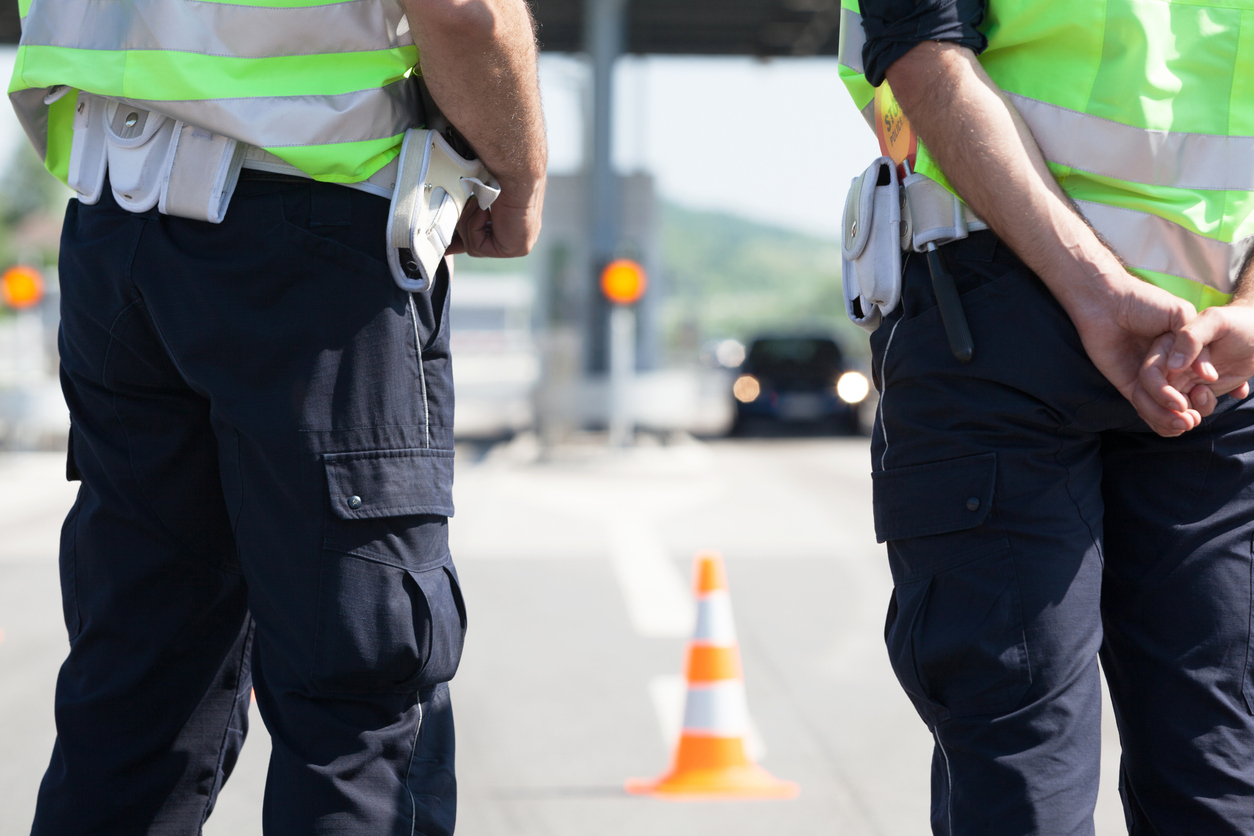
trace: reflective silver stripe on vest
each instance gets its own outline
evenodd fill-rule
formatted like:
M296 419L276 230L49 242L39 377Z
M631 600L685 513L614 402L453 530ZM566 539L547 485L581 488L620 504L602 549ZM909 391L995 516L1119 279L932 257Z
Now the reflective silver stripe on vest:
M1016 94L1007 93L1033 134L1045 157L1052 162L1111 178L1150 185L1189 189L1254 191L1254 137L1215 135L1143 129L1071 110Z
M17 91L9 94L10 101L19 117L19 121L41 160L46 159L48 120L48 107L42 103L48 91L44 88L37 88Z
M417 124L420 105L415 85L410 79L403 79L384 88L329 96L269 97L175 101L122 100L188 123L201 126L249 144L265 148L274 148L363 141L394 136Z
M400 5L392 0L363 0L311 7L275 8L182 0L140 0L93 2L78 0L40 0L22 22L22 44L97 50L160 50L248 58L298 54L313 55L325 52L331 43L335 52L373 51L413 45Z
M862 50L865 43L865 33L862 27L862 17L856 12L842 7L840 22L838 57L839 63L859 73L864 73L862 54Z
M1246 258L1254 244L1254 235L1229 244L1191 232L1178 224L1148 213L1086 201L1075 201L1081 213L1105 239L1119 258L1128 266L1181 277L1209 286L1224 293L1231 293Z
M876 130L875 115L875 103L873 98L860 112L870 128L874 131Z

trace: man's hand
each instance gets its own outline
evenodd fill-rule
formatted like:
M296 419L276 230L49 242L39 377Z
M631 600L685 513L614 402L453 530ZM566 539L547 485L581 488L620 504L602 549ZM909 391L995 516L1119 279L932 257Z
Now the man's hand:
M511 258L525 255L532 249L540 230L539 220L543 201L544 185L542 180L531 200L520 206L506 205L500 197L487 210L480 208L476 199L471 197L457 225L457 233L447 252L451 254L466 253L474 257Z
M1210 415L1216 406L1218 397L1230 393L1240 399L1249 395L1249 379L1254 375L1254 307L1242 299L1225 306L1208 308L1185 325L1155 342L1145 360L1140 376L1142 387L1153 396L1158 405L1167 407L1181 397L1179 393L1187 393L1190 406L1202 416Z
M1128 275L1120 294L1101 303L1078 309L1071 314L1087 353L1096 367L1133 405L1143 420L1158 434L1167 437L1177 436L1197 427L1204 415L1165 379L1159 380L1153 375L1149 358L1155 356L1172 332L1185 328L1196 314L1192 304Z
M509 258L527 254L539 235L543 202L547 151L536 69L537 55L532 20L526 0L401 0L419 51L423 78L437 106L468 142L501 186L501 193L490 210L482 210L472 198L459 221L455 240L448 253L465 252L473 256Z
M1194 376L1216 397L1230 393L1239 398L1249 395L1249 380L1254 374L1254 306L1237 302L1225 306L1209 308L1177 332L1167 363L1169 373L1178 376Z

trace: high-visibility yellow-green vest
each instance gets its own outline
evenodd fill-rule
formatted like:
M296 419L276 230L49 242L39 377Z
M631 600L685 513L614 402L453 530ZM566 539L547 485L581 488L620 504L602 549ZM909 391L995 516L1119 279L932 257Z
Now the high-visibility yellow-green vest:
M78 90L118 99L268 150L318 180L347 183L365 180L397 155L405 129L415 127L420 105L411 74L419 58L398 0L18 0L23 29L9 94L27 133L53 174L66 180ZM70 92L56 98L62 85Z
M1254 240L1254 0L989 0L982 29L989 43L979 60L992 79L1005 90L1031 130L1059 184L1133 273L1201 307L1225 303ZM858 107L873 125L873 91L862 73L863 32L856 0L842 0L840 72ZM934 158L920 144L916 170L946 184Z

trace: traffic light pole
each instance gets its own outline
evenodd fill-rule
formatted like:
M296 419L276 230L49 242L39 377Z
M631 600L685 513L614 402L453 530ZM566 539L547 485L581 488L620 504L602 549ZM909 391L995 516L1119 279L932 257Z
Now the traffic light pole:
M624 448L632 446L634 439L634 419L631 392L634 380L636 315L633 307L617 304L612 306L610 314L610 356L608 442L612 448Z
M601 274L601 290L606 300L611 303L609 318L609 357L608 440L611 447L622 448L631 446L634 441L634 401L632 397L636 352L636 315L633 306L644 296L648 283L644 268L638 263L628 259L618 259L607 264Z
M619 243L619 186L612 164L613 74L615 65L624 48L624 25L626 0L584 0L584 42L591 61L592 77L592 113L587 164L587 230L589 250L589 280L594 284L602 269L614 256ZM606 367L606 305L599 294L592 293L585 313L586 343L584 348L590 372L604 371Z
M593 89L592 120L588 166L588 238L590 254L590 276L594 281L613 258L619 243L619 206L618 183L613 170L612 157L613 74L615 64L624 47L624 23L626 0L584 0L585 45L591 59ZM605 368L605 341L608 336L609 362L609 444L613 447L627 447L632 443L634 434L631 409L630 392L635 362L635 313L630 307L620 304L610 304L608 335L605 328L606 300L598 293L593 293L587 313L587 349L593 370Z

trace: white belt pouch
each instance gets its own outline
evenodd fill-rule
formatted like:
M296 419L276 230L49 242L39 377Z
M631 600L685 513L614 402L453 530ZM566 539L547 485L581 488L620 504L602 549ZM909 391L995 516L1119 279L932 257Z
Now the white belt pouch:
M234 140L123 102L80 92L74 119L74 133L67 180L81 202L92 205L100 199L107 170L111 189L118 206L133 212L145 212L156 206L162 213L220 224L238 179L244 148Z
M846 313L852 321L869 331L874 331L883 317L895 309L901 298L901 244L905 229L902 216L901 193L895 162L887 156L876 159L854 182L847 196L842 224L842 274Z
M847 314L852 321L869 331L874 331L883 317L892 312L901 300L902 251L923 252L966 237L971 232L989 229L987 224L947 189L925 175L912 173L899 183L896 165L890 157L879 157L862 175L854 179L846 200L842 226L843 287Z

